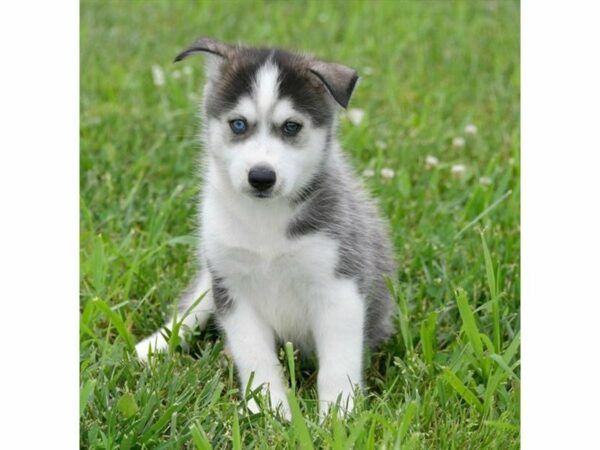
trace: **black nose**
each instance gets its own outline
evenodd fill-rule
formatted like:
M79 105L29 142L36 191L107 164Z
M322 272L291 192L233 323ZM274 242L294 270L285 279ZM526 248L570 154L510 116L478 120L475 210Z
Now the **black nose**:
M271 167L263 165L259 165L251 168L248 174L248 180L249 184L257 190L262 192L270 188L275 184L276 180L276 173Z

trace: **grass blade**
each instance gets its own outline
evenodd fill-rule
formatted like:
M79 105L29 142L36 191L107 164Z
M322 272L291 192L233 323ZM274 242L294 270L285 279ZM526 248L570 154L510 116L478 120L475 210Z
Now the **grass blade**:
M473 312L469 305L465 291L460 288L457 293L457 303L459 311L463 324L463 328L467 337L470 342L477 357L483 358L483 346Z
M288 399L292 415L292 426L299 444L299 447L305 450L312 450L314 449L312 441L304 418L301 412L294 392L288 392Z
M183 315L181 315L178 319L178 315L176 314L178 306L176 303L175 307L176 311L173 315L173 321L170 335L168 339L169 341L169 350L172 354L174 352L179 344L181 339L180 335L180 331L184 321L195 308L199 305L206 295L208 291L205 291L186 309Z
M193 424L190 428L192 436L192 440L197 450L212 450L212 446L209 440L200 423L201 422L196 422L196 424Z
M498 368L497 370L493 372L489 378L488 377L486 388L484 394L484 410L489 412L492 408L494 397L497 393L497 389L501 381L505 378L506 374L502 369Z
M501 348L501 331L498 287L491 256L483 233L481 233L481 238L483 249L488 287L490 293L492 314L493 327L494 343L495 351L499 352Z
M80 416L82 416L86 406L87 406L89 399L93 392L95 387L96 381L94 380L88 380L80 391Z
M355 448L355 442L360 436L366 434L364 429L367 419L368 421L368 416L364 416L353 423L351 431L345 443L345 449L351 449Z
M514 379L518 381L520 381L520 379L508 365L505 361L503 357L497 354L492 354L491 353L490 358L497 362L500 367L509 375Z
M490 354L495 353L495 350L494 345L488 336L482 333L480 333L480 337L484 345L487 349Z
M457 292L457 303L459 311L463 324L463 328L477 358L481 361L483 373L486 379L487 379L489 372L489 360L484 356L483 345L473 312L468 302L465 291L460 288Z
M285 346L285 350L287 358L289 374L290 374L291 389L294 393L296 390L295 365L294 351L293 344L290 342L286 342Z
M485 425L500 429L506 431L514 432L518 433L520 430L520 426L501 421L497 421L487 420L483 422L484 424Z
M237 411L237 409L234 413L233 423L232 436L232 442L233 450L241 450L241 441L240 430L239 419Z
M118 333L125 342L129 350L133 351L135 347L134 339L127 328L120 315L109 307L107 303L100 299L97 298L93 300L94 304L101 312L105 314L110 321L115 327Z
M169 421L174 412L180 407L177 403L173 403L164 413L150 428L142 437L142 441L147 441L160 431Z
M454 237L455 240L475 225L484 217L497 207L498 205L512 194L512 190L509 190L494 202L477 216L458 232Z
M429 367L430 373L431 375L433 372L433 359L435 355L436 344L435 339L435 332L437 320L437 312L431 312L421 324L421 340L423 356L425 361Z
M465 401L476 409L479 413L483 413L483 406L481 402L473 392L466 386L462 382L450 369L444 367L444 378L447 382Z
M513 358L517 353L518 350L520 346L520 331L518 331L515 335L512 342L511 343L503 355L502 355L507 364L510 364Z
M400 424L399 435L400 443L402 443L406 435L415 415L417 411L417 405L415 401L412 401L407 407L404 415Z

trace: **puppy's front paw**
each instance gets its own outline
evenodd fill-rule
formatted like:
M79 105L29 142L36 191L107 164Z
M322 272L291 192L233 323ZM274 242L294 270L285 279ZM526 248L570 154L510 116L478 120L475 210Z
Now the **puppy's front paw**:
M270 400L269 405L271 410L275 413L281 418L287 421L291 421L291 410L285 392L271 392L266 389L264 393L269 395ZM250 411L255 414L260 412L261 410L254 398L253 398L248 401L247 406ZM266 407L266 402L264 402L264 403Z
M335 398L319 398L319 415L321 422L323 422L335 404L337 406L337 413L340 418L345 418L354 410L354 393L346 391L341 393Z
M332 406L337 404L339 416L344 417L350 414L354 407L354 396L362 387L362 381L359 373L355 373L351 376L342 371L334 371L320 370L318 378L319 412L322 421L324 420Z
M271 405L272 409L276 412L278 416L286 421L291 421L291 410L287 398L286 393L282 392L277 395L271 395Z

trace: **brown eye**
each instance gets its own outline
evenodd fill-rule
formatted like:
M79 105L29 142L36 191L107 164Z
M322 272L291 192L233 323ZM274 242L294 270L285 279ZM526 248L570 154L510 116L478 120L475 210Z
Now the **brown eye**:
M302 127L302 125L298 123L292 121L288 121L283 124L282 129L282 133L287 136L294 136L298 134Z

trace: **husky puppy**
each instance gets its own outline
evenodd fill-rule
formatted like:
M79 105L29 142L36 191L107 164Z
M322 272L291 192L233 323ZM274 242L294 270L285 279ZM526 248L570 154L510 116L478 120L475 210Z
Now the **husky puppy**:
M362 386L363 351L381 344L392 332L393 302L383 277L395 275L392 248L386 228L373 203L356 180L336 138L337 112L348 104L359 76L349 67L278 49L232 46L203 37L175 58L176 62L199 52L207 55L207 77L201 110L204 150L202 169L203 187L200 202L199 273L179 303L180 317L205 291L209 292L182 322L188 327L203 325L214 312L238 371L242 389L262 387L268 390L272 408L277 408L283 417L291 417L276 345L289 340L303 351L316 351L319 363L318 388L320 412L323 416L339 398L342 413L352 410L354 391ZM145 361L150 350L161 351L168 347L162 332L158 332L136 345L139 358ZM258 405L251 403L248 408L255 411Z

